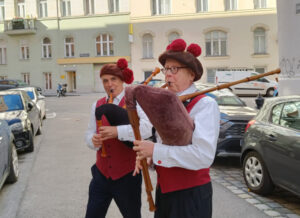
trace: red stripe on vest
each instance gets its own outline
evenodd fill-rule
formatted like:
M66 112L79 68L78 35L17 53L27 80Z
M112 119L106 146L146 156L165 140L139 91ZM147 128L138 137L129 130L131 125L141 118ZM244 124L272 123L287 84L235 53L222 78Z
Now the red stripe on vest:
M97 155L96 166L106 178L111 178L114 180L118 179L131 172L134 170L135 166L136 155L134 151L117 139L110 139L104 141L104 145L107 153L107 157L101 157L101 149L97 150ZM97 101L96 108L106 103L106 98L104 97ZM108 126L110 125L108 121L105 116L102 116L102 126ZM121 107L125 106L125 101L124 96L118 105ZM98 131L99 127L97 123L97 133Z
M161 188L162 193L166 193L181 190L198 186L206 184L211 181L210 178L209 172L209 168L197 170L190 170L178 167L174 167L168 168L160 166L156 166L157 176L157 183ZM190 102L186 108L189 113L197 102L204 97L205 97L205 95L201 95L196 97Z

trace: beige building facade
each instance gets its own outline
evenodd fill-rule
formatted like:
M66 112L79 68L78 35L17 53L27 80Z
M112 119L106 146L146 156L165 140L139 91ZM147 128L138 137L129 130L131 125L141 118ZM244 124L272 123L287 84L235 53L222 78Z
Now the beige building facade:
M99 72L103 64L114 62L121 57L126 58L133 70L136 81L142 81L157 67L161 67L158 61L158 57L173 39L182 38L188 43L198 43L202 49L202 53L199 58L203 65L205 72L201 81L206 82L214 82L216 70L229 69L254 69L260 72L272 70L278 67L276 0L122 0L0 0L0 78L20 79L31 84L41 86L47 94L55 92L58 83L68 83L68 90L81 93L94 91L99 93L104 91L99 78ZM157 78L163 79L163 75L159 74Z
M99 72L103 64L115 62L121 57L125 58L130 62L130 45L128 39L129 9L129 2L125 1L119 2L115 0L109 1L85 0L87 1L69 0L4 0L2 9L2 22L0 25L0 53L1 57L0 70L0 78L17 79L21 79L28 83L42 87L45 93L55 93L57 88L57 83L68 84L67 88L69 92L103 92L104 90L99 77Z
M202 53L199 59L203 65L205 72L201 80L203 82L215 83L215 70L232 69L254 69L259 72L269 71L278 68L278 52L277 31L276 0L257 1L249 0L245 1L237 0L216 0L212 1L208 0L188 1L181 0L147 1L131 0L131 21L133 28L133 43L131 44L132 56L132 63L134 71L137 74L136 79L142 81L156 67L161 67L157 60L159 56L173 39L178 38L183 38L188 44L192 43L196 43L200 45L202 49ZM156 77L163 79L163 74Z

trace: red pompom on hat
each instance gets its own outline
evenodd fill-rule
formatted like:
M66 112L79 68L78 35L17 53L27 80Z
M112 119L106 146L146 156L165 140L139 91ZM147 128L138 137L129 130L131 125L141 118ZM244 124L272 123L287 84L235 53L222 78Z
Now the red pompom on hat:
M124 69L128 67L128 63L126 59L124 58L120 58L117 62L117 66L122 69Z
M120 58L117 62L117 64L105 64L101 69L100 73L100 77L102 77L104 75L113 75L118 77L123 81L128 84L130 84L132 83L134 79L133 72L132 70L128 68L128 63L126 59L122 58Z
M185 52L186 46L186 42L182 39L177 39L172 42L172 43L168 45L166 51L159 56L159 62L164 66L167 59L172 59L177 61L181 63L191 69L195 76L194 81L196 81L200 79L203 73L203 69L202 65L198 59L197 58L201 53L201 48L198 44L193 43L189 45L186 51Z
M126 67L123 71L124 79L125 83L130 84L132 83L134 79L133 72L131 69L127 68Z
M170 50L177 51L184 51L186 47L186 42L182 39L177 39L173 41L170 45Z
M201 52L201 47L197 44L193 43L189 45L187 49L187 51L191 53L196 57L200 56L202 51Z

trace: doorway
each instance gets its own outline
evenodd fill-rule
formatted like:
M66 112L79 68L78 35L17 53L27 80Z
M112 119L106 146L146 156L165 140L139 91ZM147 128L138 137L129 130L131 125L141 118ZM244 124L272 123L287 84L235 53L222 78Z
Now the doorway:
M74 71L68 71L67 74L67 91L70 92L75 92L76 90L76 72Z

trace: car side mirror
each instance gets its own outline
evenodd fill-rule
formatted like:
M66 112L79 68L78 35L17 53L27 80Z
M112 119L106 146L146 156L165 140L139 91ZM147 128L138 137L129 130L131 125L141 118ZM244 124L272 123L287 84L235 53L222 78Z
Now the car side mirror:
M28 107L28 111L31 111L34 105L32 104L34 103L29 102L27 106Z

